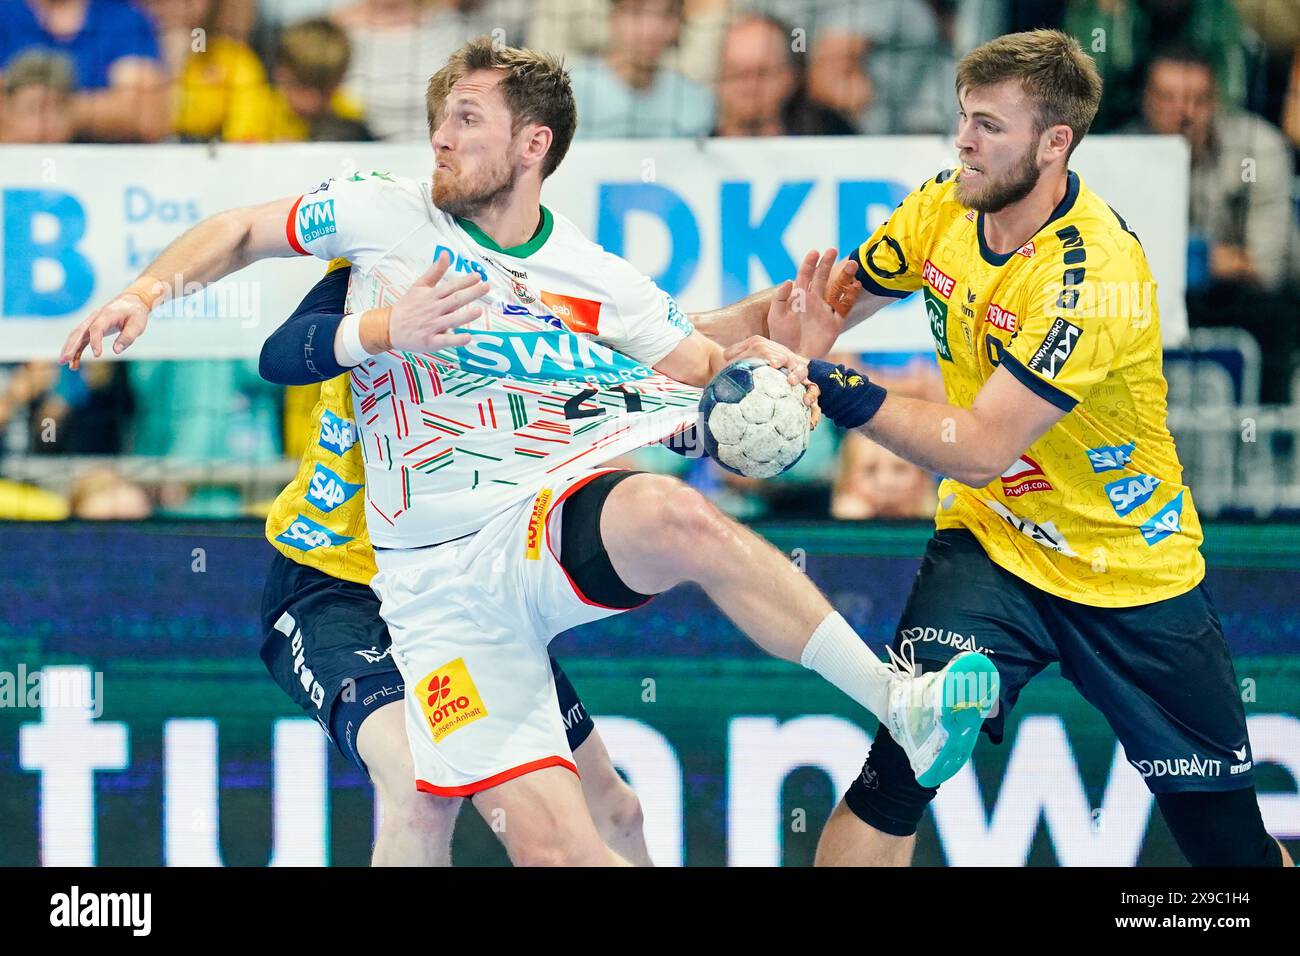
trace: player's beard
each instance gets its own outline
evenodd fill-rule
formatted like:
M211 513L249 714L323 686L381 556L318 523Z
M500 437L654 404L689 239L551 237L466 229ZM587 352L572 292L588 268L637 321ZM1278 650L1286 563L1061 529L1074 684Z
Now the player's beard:
M957 176L956 197L962 205L981 213L996 213L1027 196L1038 183L1041 173L1036 160L1037 145L1033 144L1002 181L989 182L977 188L971 188ZM987 168L981 179L989 179Z
M471 219L510 192L515 186L517 177L514 168L504 156L499 165L486 168L468 181L458 174L450 176L435 171L433 186L433 201L438 208L451 215L460 218Z

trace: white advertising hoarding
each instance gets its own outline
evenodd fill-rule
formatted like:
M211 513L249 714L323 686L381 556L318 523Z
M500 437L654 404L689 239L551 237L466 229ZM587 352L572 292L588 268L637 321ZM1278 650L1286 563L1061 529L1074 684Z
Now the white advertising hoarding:
M953 146L947 137L850 137L597 142L577 143L543 191L543 202L570 218L591 237L650 275L689 311L706 311L793 276L798 261L809 248L853 249L916 185L953 161ZM0 154L0 360L52 358L75 323L130 282L164 246L193 224L222 210L302 193L326 179L374 169L416 178L429 174L432 156L427 146L373 144L309 144L265 146L8 146ZM1089 137L1072 162L1088 185L1121 214L1143 242L1155 278L1165 343L1179 343L1186 337L1185 292L1188 178L1186 146L1178 137ZM288 316L322 271L318 261L273 260L253 267L154 312L148 333L131 349L130 357L158 359L256 357L263 339ZM850 333L841 345L870 352L928 350L934 346L919 297L912 296Z

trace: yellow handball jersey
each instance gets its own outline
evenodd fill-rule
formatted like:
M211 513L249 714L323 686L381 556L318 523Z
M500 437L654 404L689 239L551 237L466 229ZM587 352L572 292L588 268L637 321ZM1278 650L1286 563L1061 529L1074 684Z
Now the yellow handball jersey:
M998 479L979 489L945 478L938 490L937 528L968 528L995 563L1032 585L1058 597L1093 606L1128 607L1175 597L1195 587L1204 575L1201 528L1166 421L1166 389L1155 287L1142 246L1121 217L1070 171L1067 192L1047 223L1018 251L995 255L984 242L981 215L961 205L954 192L958 174L948 169L914 190L856 252L859 279L869 292L899 298L921 290L949 403L967 409L999 364L1037 394L1067 413Z
M264 533L272 545L291 560L344 580L368 585L377 571L365 519L364 494L364 470L348 377L341 375L322 383L320 397L314 408L310 436L295 477L278 496L268 515ZM349 266L346 260L332 260L329 271Z

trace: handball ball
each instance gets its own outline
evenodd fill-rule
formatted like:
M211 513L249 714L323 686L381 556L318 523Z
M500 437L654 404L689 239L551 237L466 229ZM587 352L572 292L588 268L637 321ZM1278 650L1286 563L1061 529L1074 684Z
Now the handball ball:
M727 366L705 387L699 406L699 427L706 452L723 467L732 472L749 478L771 478L791 468L806 451L810 429L809 410L804 404L805 386L789 384L786 371L780 370L759 359L745 359Z

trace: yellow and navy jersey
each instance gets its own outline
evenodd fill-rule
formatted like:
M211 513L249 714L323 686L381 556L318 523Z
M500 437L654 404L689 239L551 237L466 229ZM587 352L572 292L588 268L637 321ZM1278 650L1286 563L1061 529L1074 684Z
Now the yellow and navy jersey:
M364 469L347 374L322 382L319 399L312 412L310 438L303 453L298 472L273 503L264 531L271 544L289 559L344 580L368 585L377 571L365 517ZM348 284L349 262L342 259L331 261L326 277L308 295L320 305L331 302L342 313Z
M1166 421L1166 389L1155 287L1141 244L1120 216L1070 171L1066 194L1043 227L1020 250L995 254L984 241L982 216L957 201L957 174L949 169L920 185L856 251L859 279L869 292L900 298L921 290L949 403L967 409L998 365L1066 414L999 478L981 489L947 479L940 484L937 528L963 527L974 533L993 561L1034 586L1065 599L1096 606L1127 607L1166 599L1190 590L1203 578L1202 531Z

